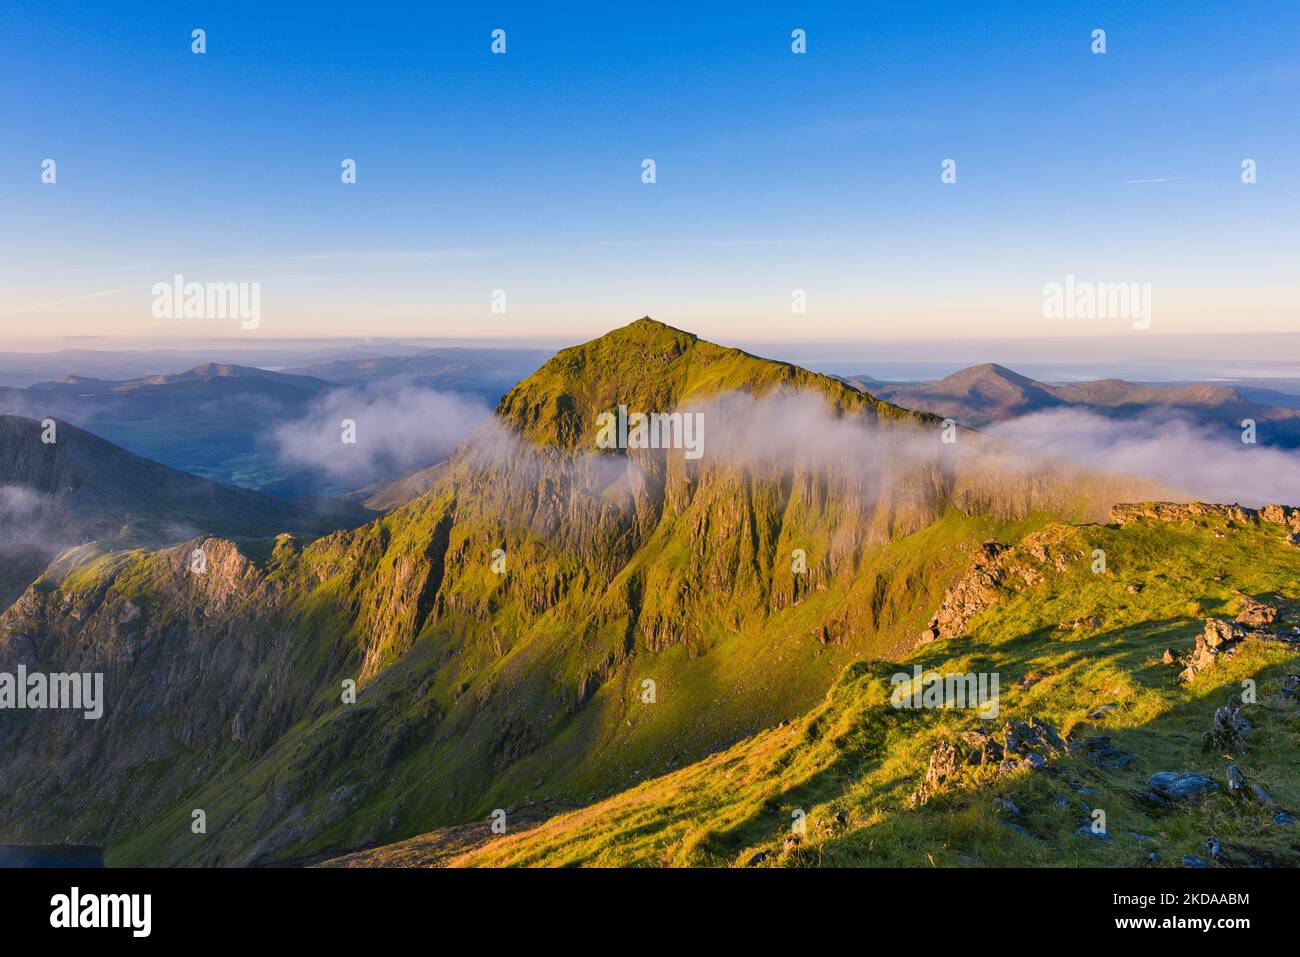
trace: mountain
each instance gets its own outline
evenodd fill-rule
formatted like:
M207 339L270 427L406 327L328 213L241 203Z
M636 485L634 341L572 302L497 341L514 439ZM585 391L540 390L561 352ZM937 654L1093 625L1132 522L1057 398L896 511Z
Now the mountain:
M988 538L1016 538L1057 520L1097 520L1117 500L1150 497L1151 482L1089 473L1067 463L1035 459L801 368L752 356L645 319L556 355L504 396L492 417L446 461L422 495L365 525L308 543L283 535L269 551L210 536L207 575L189 574L185 547L115 555L57 569L0 616L0 670L12 669L37 645L50 669L104 672L107 713L92 729L68 714L23 715L0 726L0 775L19 784L0 800L0 833L17 842L51 836L105 845L113 864L237 864L293 860L387 842L482 818L494 809L585 804L694 761L813 708L852 662L911 649ZM622 406L633 413L678 414L677 439L688 421L700 423L698 458L687 448L603 447L601 418ZM192 809L204 808L210 830L191 833ZM349 681L359 685L355 704L343 699Z
M1300 754L1294 746L1300 715L1300 509L1148 504L1117 507L1108 525L1050 525L1015 543L999 545L949 592L946 600L976 587L982 597L950 639L920 645L898 661L862 661L849 666L820 703L801 718L767 728L710 757L579 810L547 808L542 815L521 815L505 836L495 835L480 821L328 861L329 866L837 866L872 867L1173 866L1262 867L1299 865ZM896 706L897 674L910 678L918 667L925 674L999 676L998 713L988 720L967 709L903 709ZM1096 548L1120 560L1100 575L1089 564Z
M937 381L925 383L881 383L864 376L847 376L844 381L907 408L929 411L977 428L1039 412L1061 409L1075 409L1115 419L1161 414L1181 416L1202 425L1221 426L1240 431L1242 419L1256 420L1262 443L1289 448L1300 447L1300 410L1282 394L1215 384L1145 385L1114 379L1053 385L1036 381L992 363L969 367ZM1259 399L1273 397L1273 404L1264 404Z
M264 537L286 532L314 535L365 519L366 510L340 502L320 500L291 503L211 482L141 458L66 422L55 420L51 444L41 440L47 431L40 421L0 414L0 549L6 558L0 581L0 606L8 606L60 551L90 542L147 545L182 541L205 532L234 537Z
M876 384L874 393L908 407L920 408L956 419L964 424L976 427L1064 404L1048 387L999 365L990 363L963 369L937 382L916 385Z
M292 473L281 464L270 440L274 424L306 418L335 387L321 380L220 363L204 363L186 371L117 382L74 376L35 384L23 389L0 389L0 411L35 418L56 417L83 427L137 454L185 471L223 482L265 489L292 480ZM305 481L297 491L306 495L318 490Z
M17 389L0 387L0 411L41 419L52 415L93 431L137 454L203 477L284 497L339 496L358 487L399 481L442 460L455 446L471 422L486 417L500 397L547 353L529 350L445 349L400 356L340 358L310 367L332 378L207 361L180 373L152 375L120 382L74 375ZM349 472L334 447L344 417L360 424L355 467ZM437 435L436 424L443 423L445 435Z

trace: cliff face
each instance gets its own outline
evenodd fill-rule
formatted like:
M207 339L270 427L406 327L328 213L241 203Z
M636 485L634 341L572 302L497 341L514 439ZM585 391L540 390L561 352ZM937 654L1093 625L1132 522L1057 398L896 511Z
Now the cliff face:
M13 784L0 808L0 834L11 840L82 840L108 843L115 863L243 863L281 859L385 841L534 801L586 801L691 760L809 708L848 662L914 638L968 562L967 552L1012 523L1021 532L1056 514L1107 506L1101 487L1056 468L1005 470L999 479L947 453L933 417L905 412L827 377L753 357L644 320L583 346L563 351L503 399L495 419L455 454L420 498L361 527L303 545L284 535L270 548L209 539L167 551L114 554L53 569L0 618L0 670L104 671L107 703L101 722L31 711L0 727L0 775ZM621 404L641 412L704 409L706 454L691 460L681 449L596 449L596 416ZM206 552L206 571L195 575L186 559L196 543ZM195 808L206 811L209 832L195 836L188 825ZM355 704L342 700L349 679L360 685Z

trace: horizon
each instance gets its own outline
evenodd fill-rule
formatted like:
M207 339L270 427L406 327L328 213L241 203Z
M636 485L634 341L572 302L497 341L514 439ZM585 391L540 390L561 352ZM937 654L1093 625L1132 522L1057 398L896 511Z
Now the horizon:
M883 381L912 382L935 380L969 367L988 364L1000 365L1038 380L1062 382L1109 378L1156 383L1267 381L1300 393L1300 333L1221 334L1169 334L1154 341L1118 336L1018 339L1007 338L931 340L902 338L869 342L815 342L804 340L709 340L765 358L839 376L869 376ZM137 355L157 358L158 365L139 375L179 374L205 362L240 365L272 371L317 362L358 350L378 356L403 354L416 350L485 350L535 352L541 357L590 341L543 337L486 338L345 336L304 338L220 338L159 342L119 338L72 337L79 345L30 344L25 350L8 341L0 351L0 386L23 378L5 365L46 359L75 361L77 356ZM600 336L629 324L622 322L603 331ZM67 374L86 375L69 366Z

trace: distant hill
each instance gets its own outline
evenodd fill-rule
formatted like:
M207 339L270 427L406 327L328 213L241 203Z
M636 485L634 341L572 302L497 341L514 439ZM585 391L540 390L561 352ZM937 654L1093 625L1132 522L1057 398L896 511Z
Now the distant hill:
M444 349L390 357L366 355L310 366L326 378L300 371L273 371L230 363L204 362L180 373L151 375L119 382L73 374L21 388L0 387L0 412L41 419L51 415L83 427L137 454L196 475L284 497L339 494L350 486L313 469L286 461L275 439L278 427L318 417L331 395L350 389L362 394L362 405L396 386L455 393L477 399L487 409L548 354L534 350ZM381 479L402 478L395 468ZM415 464L426 467L436 464L433 457Z
M484 349L438 348L411 355L341 359L285 370L345 385L360 385L379 379L399 379L421 387L472 394L492 405L517 382L528 375L550 356L549 352L527 349Z
M247 339L235 344L220 341L178 349L109 349L75 348L46 352L0 352L0 386L22 387L71 375L110 381L124 381L173 372L213 360L249 367L282 369L291 366L302 366L342 359L357 359L420 354L429 351L430 345L416 345L390 339L356 340L332 338L315 340L271 340L260 346L250 345Z
M1037 381L991 363L965 368L942 379L924 383L882 383L865 376L846 376L847 382L907 408L932 412L975 428L1053 409L1076 409L1111 418L1125 418L1157 412L1180 416L1204 425L1232 427L1239 430L1241 421L1248 418L1257 421L1260 443L1288 448L1300 447L1300 410L1283 403L1265 405L1259 398L1288 398L1279 393L1214 384L1154 385L1109 379L1055 385Z
M135 455L66 422L55 419L55 443L43 444L41 421L0 414L0 549L6 554L0 578L0 609L6 606L62 550L94 540L123 545L161 545L211 533L239 537L264 537L286 532L313 537L336 528L363 522L371 513L355 505L327 500L285 501L199 478Z
M310 475L295 488L291 473L279 463L269 439L274 424L304 418L335 386L321 380L229 364L205 363L183 372L118 381L69 376L19 389L0 388L0 412L40 419L53 416L83 427L133 452L177 469L227 483L259 488L287 482L290 493L313 494Z

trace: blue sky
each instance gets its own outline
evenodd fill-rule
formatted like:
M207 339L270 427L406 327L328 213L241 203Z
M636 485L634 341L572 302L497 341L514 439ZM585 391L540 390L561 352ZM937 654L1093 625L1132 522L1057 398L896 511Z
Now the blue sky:
M1300 7L1297 3L954 3L764 4L544 5L311 4L292 14L253 3L9 3L0 28L1 149L0 332L10 342L84 335L160 340L222 333L222 321L173 322L152 317L150 286L181 272L188 280L261 282L264 322L252 335L589 336L647 313L722 341L1040 336L1125 332L1125 322L1053 325L1042 317L1042 284L1064 278L1152 283L1153 334L1300 330L1295 264L1300 261ZM507 30L507 55L490 54L491 29ZM790 53L790 30L806 29L808 53ZM1259 182L1240 183L1241 159L1256 159ZM957 160L957 184L939 183L940 162ZM42 159L57 160L58 183L40 183ZM340 183L342 159L357 160L358 183ZM192 28L207 30L207 54L190 52ZM1106 55L1089 51L1093 28L1107 30ZM793 289L806 289L808 314L791 314ZM641 160L656 160L657 183L640 182ZM495 288L506 289L507 314L489 311Z

